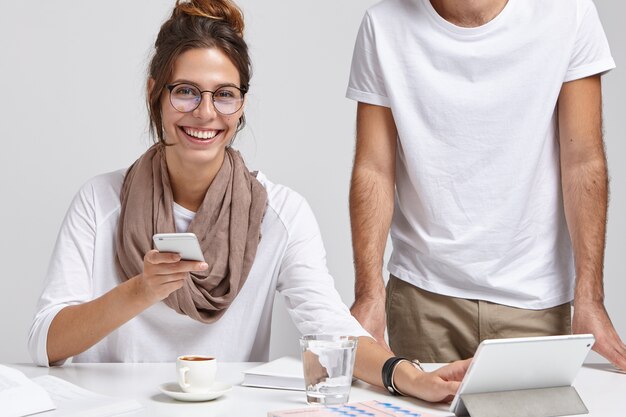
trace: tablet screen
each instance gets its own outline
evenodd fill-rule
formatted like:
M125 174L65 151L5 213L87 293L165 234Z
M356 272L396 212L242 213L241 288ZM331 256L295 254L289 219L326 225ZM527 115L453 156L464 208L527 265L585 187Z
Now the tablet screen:
M453 401L449 410L460 416L468 413L459 397L464 394L482 393L551 387L571 386L595 339L592 334L580 335L555 336L485 340L481 343Z

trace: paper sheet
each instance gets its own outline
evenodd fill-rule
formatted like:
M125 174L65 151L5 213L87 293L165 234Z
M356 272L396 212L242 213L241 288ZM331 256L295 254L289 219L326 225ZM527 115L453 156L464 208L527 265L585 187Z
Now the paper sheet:
M46 391L41 387L28 378L22 372L0 364L0 393L1 415L4 417L19 417L54 409L55 405Z
M78 416L83 417L106 417L130 412L141 409L142 405L135 400L113 397L99 394L82 388L59 378L48 375L33 378L33 381L46 390L57 405L57 410L45 414L41 417L65 416L64 417Z

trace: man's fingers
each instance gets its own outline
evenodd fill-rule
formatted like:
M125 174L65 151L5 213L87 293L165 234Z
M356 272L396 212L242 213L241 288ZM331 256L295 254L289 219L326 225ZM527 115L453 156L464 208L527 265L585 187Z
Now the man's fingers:
M621 370L626 371L626 352L623 347L623 345L621 342L617 344L610 344L607 346L601 346L602 352L597 351L608 360L615 366Z
M380 339L376 339L379 345L381 346L387 351L392 354L394 354L392 350L391 350L389 346L386 342L383 335Z
M393 355L395 355L395 354L391 349L389 345L385 342L384 345L385 349L390 353Z
M593 347L594 350L609 361L619 369L626 371L626 346L615 329L603 304L591 306L593 307L585 306L577 314L575 310L573 325L576 333L592 333L596 338L596 342Z
M356 318L364 329L370 333L370 334L383 349L393 354L393 352L385 341L384 334L386 323L384 311L384 305L382 310L378 311L375 305L371 304L372 303L365 305L362 303L355 302L352 307L350 313Z

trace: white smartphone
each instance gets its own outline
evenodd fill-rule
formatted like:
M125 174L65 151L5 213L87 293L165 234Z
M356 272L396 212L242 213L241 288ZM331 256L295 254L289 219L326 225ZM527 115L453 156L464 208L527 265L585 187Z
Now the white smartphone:
M159 252L168 252L179 253L182 259L185 260L199 261L204 262L204 257L197 238L194 233L160 233L154 235L153 239L155 247Z

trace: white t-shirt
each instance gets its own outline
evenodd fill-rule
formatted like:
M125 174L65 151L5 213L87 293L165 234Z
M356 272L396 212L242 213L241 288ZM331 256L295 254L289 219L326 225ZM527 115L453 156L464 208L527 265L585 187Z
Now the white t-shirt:
M574 271L571 244L564 216L560 178L556 105L562 83L614 69L614 63L595 8L591 0L510 0L498 16L480 28L459 28L439 16L428 0L386 0L367 10L355 46L347 97L365 103L390 107L398 130L395 208L391 232L393 251L388 267L392 274L427 291L471 299L481 299L522 308L543 309L570 301L573 297Z
M225 361L268 361L272 308L276 290L284 296L288 311L297 327L302 334L319 333L364 336L369 335L351 315L335 289L333 280L327 271L324 247L314 215L303 197L284 186L273 184L260 172L257 177L268 192L268 205L262 225L262 236L253 266L243 287L224 315L216 323L204 324L179 314L160 301L113 332L91 348L73 358L73 362L156 362L173 361L179 355L192 353L214 355ZM97 176L83 186L72 203L61 228L49 266L45 285L29 335L29 351L36 364L48 366L46 344L49 326L56 314L64 307L90 301L111 290L120 283L115 267L115 239L120 209L119 196L125 170ZM177 229L184 232L195 214L177 205L174 210Z

